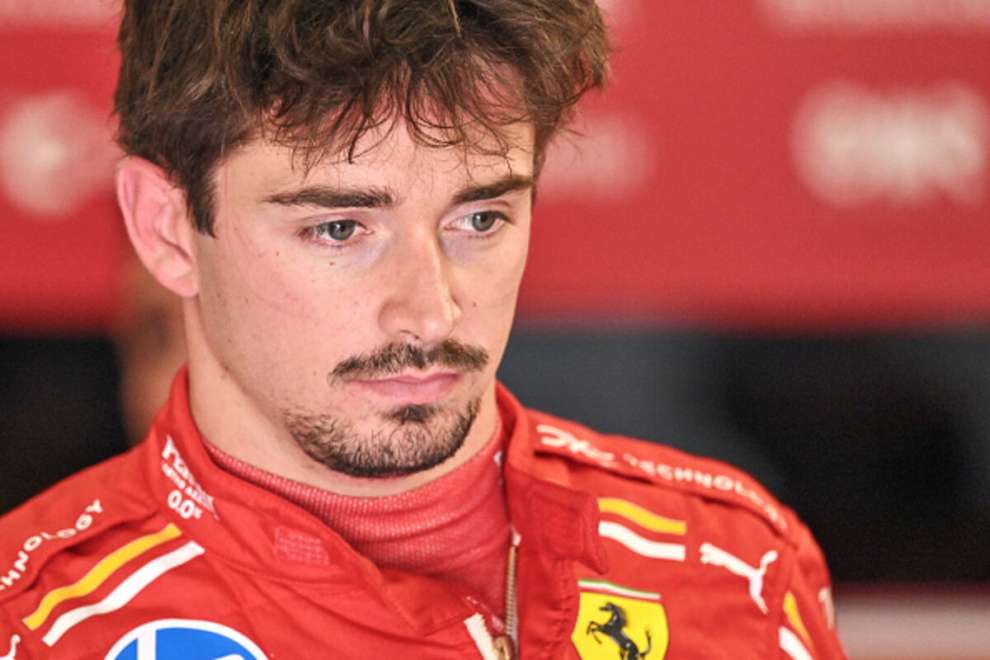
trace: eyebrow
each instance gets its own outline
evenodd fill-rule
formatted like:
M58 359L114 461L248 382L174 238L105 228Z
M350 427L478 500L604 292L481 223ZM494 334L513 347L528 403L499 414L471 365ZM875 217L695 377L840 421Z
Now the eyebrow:
M508 193L533 188L534 182L532 176L516 175L509 174L494 182L485 184L466 187L456 193L453 198L453 204L455 205L498 198Z
M262 202L284 206L310 206L328 208L376 208L393 206L395 202L393 197L388 190L375 188L360 189L337 188L321 185L315 185L295 190L277 193L264 197Z
M386 188L339 188L323 185L313 185L295 190L274 193L263 198L261 202L283 206L303 206L327 208L378 208L395 206L395 196ZM455 206L467 203L494 199L511 192L533 188L534 182L531 176L509 174L493 182L468 186L456 192L451 203Z

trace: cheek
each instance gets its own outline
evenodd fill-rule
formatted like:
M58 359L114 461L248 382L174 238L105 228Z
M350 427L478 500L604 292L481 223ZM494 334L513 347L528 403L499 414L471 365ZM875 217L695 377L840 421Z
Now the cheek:
M517 298L526 260L526 250L523 244L510 253L504 252L490 262L486 268L480 269L471 276L470 306L469 313L473 321L471 325L490 338L493 344L502 343L506 340L514 318Z
M343 339L354 334L353 328L362 317L361 298L352 294L359 289L315 270L313 265L280 250L258 251L244 241L233 242L215 254L203 288L205 316L209 317L213 335L222 337L241 353L252 352L257 358L265 354L289 361L303 355L319 369L338 358Z
M513 250L507 252L491 270L491 277L492 293L501 304L510 306L514 310L527 260L529 240L519 240L514 246Z
M235 231L226 236L228 243L218 256L218 285L227 297L231 297L229 305L242 307L245 314L268 319L275 324L321 320L333 310L332 301L343 303L339 290L328 285L326 275L313 268L323 264L314 264L291 251L294 246L279 246L278 238L265 235L255 238Z

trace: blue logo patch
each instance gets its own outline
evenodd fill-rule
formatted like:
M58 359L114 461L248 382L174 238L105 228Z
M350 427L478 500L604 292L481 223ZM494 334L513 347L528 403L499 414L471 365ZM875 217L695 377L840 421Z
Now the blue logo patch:
M260 648L242 634L230 628L213 622L177 619L168 619L149 622L130 631L116 643L106 656L106 660L195 660L268 660Z

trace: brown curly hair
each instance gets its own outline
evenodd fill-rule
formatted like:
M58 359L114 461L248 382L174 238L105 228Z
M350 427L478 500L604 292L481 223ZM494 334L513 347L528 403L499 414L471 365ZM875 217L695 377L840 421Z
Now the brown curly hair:
M126 0L117 42L122 58L114 108L119 118L118 141L125 151L158 164L184 189L197 230L213 234L213 173L217 164L236 147L261 136L289 146L304 154L307 168L329 153L353 159L357 141L371 129L403 121L415 139L423 145L477 147L478 135L493 136L502 151L508 148L500 130L513 121L531 121L535 128L535 158L538 169L549 140L568 120L575 103L587 90L603 86L607 74L608 42L596 0Z

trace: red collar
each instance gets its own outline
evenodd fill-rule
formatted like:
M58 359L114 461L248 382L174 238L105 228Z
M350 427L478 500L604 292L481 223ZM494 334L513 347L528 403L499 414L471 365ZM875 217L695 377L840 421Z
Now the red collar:
M175 378L169 400L157 416L143 449L147 482L155 500L180 528L210 553L249 572L259 572L276 579L369 588L393 604L415 628L425 633L461 620L467 615L465 602L451 598L446 586L427 578L378 569L317 518L292 503L221 470L212 462L190 413L187 370L183 368ZM538 462L533 446L535 434L527 410L500 384L497 393L500 414L508 432L506 488L512 525L522 538L522 547L551 558L577 560L602 573L605 569L605 559L597 531L599 515L595 497L569 488L566 472L554 468L559 459Z

